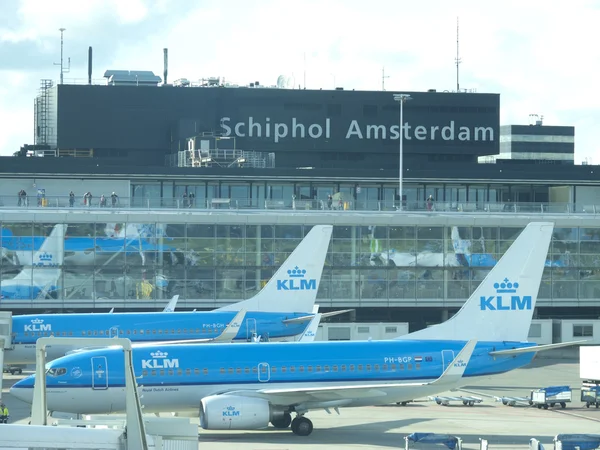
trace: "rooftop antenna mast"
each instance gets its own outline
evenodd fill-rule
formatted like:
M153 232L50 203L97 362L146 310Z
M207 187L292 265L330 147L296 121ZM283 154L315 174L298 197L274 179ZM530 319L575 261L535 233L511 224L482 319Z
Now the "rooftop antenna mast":
M63 35L65 30L67 29L64 28L60 28L59 30L61 33L61 44L60 59L60 63L54 63L54 65L60 65L60 83L62 86L63 82L63 74L65 73L69 73L70 71L70 56L68 59L68 63L67 68L64 67L63 62L64 61L63 56L64 39Z
M456 41L456 56L455 60L456 66L456 92L459 92L459 65L461 62L461 60L459 56L459 19L457 16Z
M388 75L387 77L385 74L385 69L383 66L382 71L382 91L385 91L385 79L391 77Z
M303 80L303 88L306 89L306 52L304 52L304 63Z

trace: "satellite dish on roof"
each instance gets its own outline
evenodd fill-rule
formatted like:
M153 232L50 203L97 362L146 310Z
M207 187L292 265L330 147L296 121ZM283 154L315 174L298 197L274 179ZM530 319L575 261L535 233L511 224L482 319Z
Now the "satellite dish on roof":
M277 88L278 88L282 89L286 87L287 78L283 75L280 75L277 79L277 84L276 82Z
M280 75L277 80L277 88L284 89L293 89L295 80L293 76L293 74L291 77L284 75Z

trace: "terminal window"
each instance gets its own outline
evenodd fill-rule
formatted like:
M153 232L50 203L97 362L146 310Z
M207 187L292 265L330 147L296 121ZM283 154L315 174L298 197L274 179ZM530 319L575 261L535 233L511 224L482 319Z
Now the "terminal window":
M573 337L593 337L593 325L589 324L574 324L573 327Z

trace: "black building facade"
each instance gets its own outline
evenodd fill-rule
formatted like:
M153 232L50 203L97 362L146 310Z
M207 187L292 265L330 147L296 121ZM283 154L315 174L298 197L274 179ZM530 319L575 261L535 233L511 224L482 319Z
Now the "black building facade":
M239 149L275 153L275 167L280 168L310 167L321 168L344 168L383 169L398 164L399 136L403 134L405 162L425 162L433 160L476 161L477 156L497 154L499 149L499 94L409 92L412 99L404 104L404 123L401 131L399 124L399 103L394 102L393 92L297 90L268 88L95 86L91 85L59 85L52 88L56 90L56 147L62 150L93 150L94 157L103 158L114 157L133 160L144 165L153 164L162 165L166 155L185 149L189 138L210 135L236 138L229 143Z

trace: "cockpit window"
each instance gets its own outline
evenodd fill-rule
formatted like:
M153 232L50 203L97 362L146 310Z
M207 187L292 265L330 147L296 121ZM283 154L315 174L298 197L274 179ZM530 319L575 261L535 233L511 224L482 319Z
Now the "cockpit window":
M57 377L66 374L67 370L66 368L49 368L46 372L48 376Z

